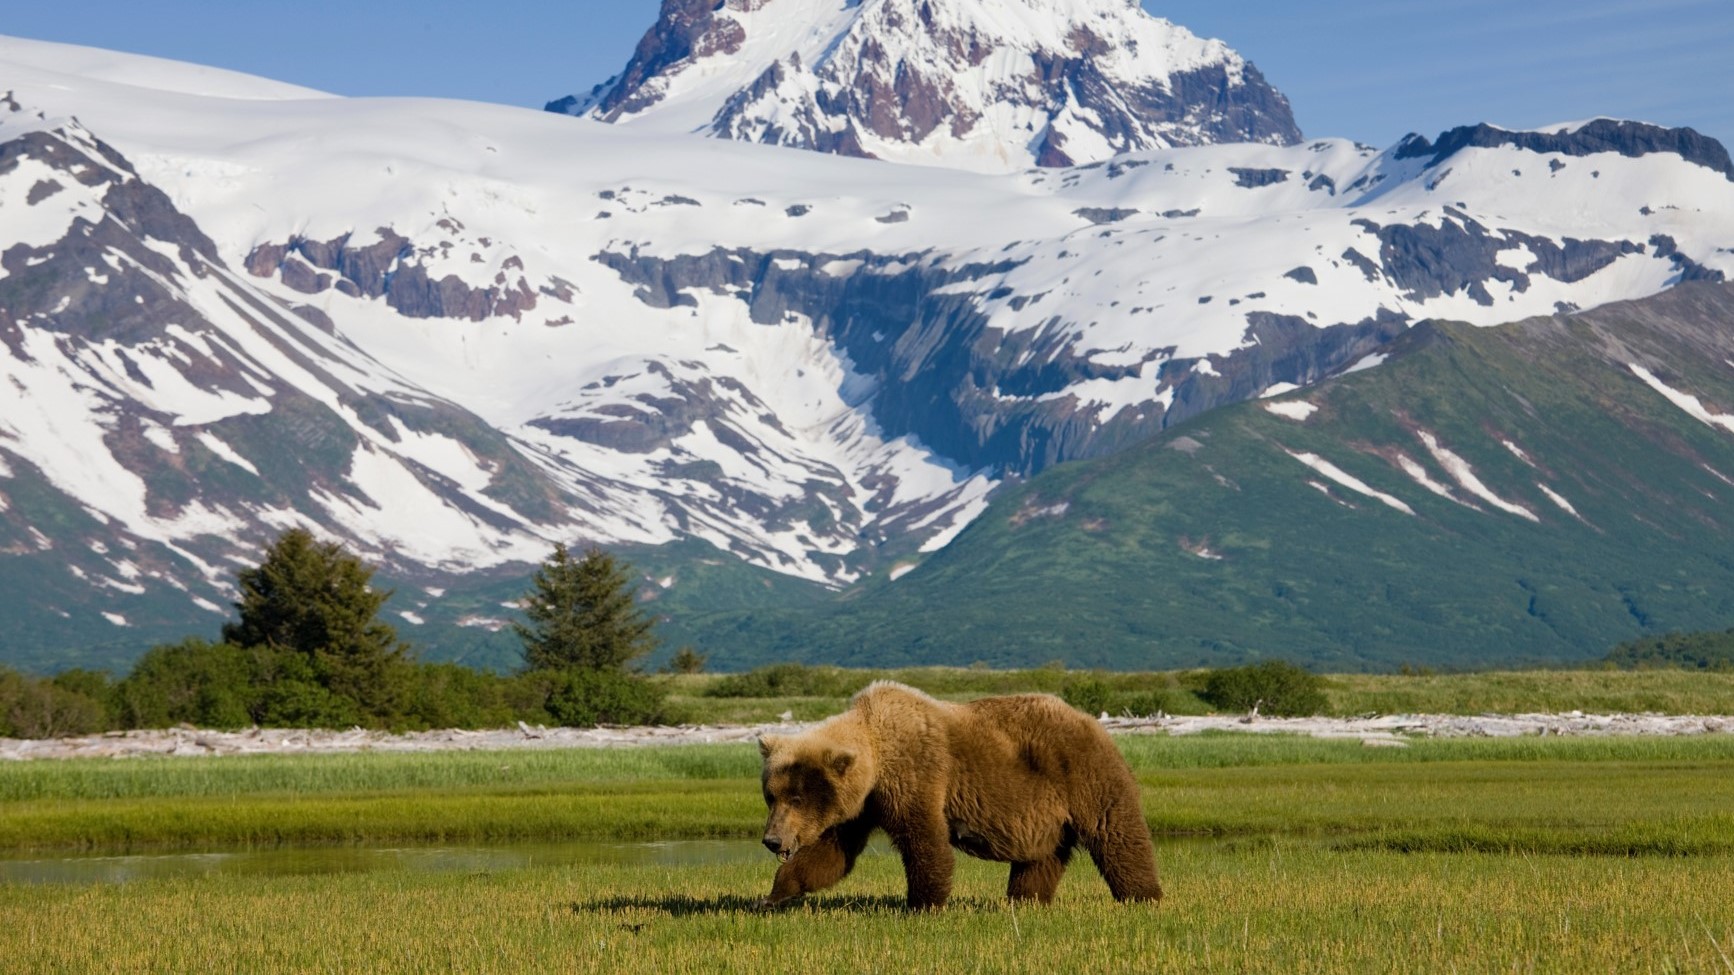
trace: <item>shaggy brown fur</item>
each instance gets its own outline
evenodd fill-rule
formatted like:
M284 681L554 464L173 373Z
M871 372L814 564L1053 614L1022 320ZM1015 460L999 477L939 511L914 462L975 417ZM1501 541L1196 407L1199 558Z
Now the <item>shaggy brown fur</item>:
M955 847L977 858L1012 863L1007 893L1011 898L1050 902L1076 845L1087 850L1118 900L1160 900L1161 894L1150 834L1142 814L1139 790L1128 766L1100 725L1049 694L987 698L961 705L942 702L909 687L882 680L857 693L849 710L800 735L761 737L763 792L770 813L763 841L781 860L767 903L774 904L833 885L849 873L874 828L884 828L904 860L910 908L939 908L950 896Z

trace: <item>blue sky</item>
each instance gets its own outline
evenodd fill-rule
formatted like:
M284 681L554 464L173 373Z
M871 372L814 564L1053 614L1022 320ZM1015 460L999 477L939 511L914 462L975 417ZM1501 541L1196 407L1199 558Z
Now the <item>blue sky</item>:
M1734 144L1734 2L1727 0L1345 0L1323 3L1261 0L1146 0L1147 9L1207 36L1220 37L1253 61L1289 98L1307 135L1349 137L1384 147L1411 130L1431 135L1454 125L1485 121L1518 128L1607 114L1691 127ZM490 2L309 0L294 4L253 0L83 0L79 4L19 3L0 17L0 33L146 53L226 67L350 95L426 95L534 106L585 87L619 70L656 14L659 0L494 0Z

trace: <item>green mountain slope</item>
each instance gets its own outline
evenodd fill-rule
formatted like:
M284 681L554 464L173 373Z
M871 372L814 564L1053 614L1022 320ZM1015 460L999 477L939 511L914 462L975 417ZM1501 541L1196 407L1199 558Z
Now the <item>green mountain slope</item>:
M1330 670L1502 666L1599 658L1620 641L1675 630L1724 629L1734 624L1734 287L1690 282L1650 299L1494 328L1425 323L1393 342L1383 363L1279 398L1223 408L1106 459L1063 465L1002 494L959 538L892 582L881 578L841 594L743 565L701 543L620 552L640 570L663 624L666 651L692 643L722 670L787 659L885 667L913 663L1159 668L1285 657ZM503 570L459 580L379 579L398 590L386 614L430 658L505 669L516 665L517 642L502 627L529 574ZM66 554L31 551L19 535L0 564L0 584L41 610L41 631L11 634L12 661L43 670L74 663L123 669L141 647L100 644L55 611ZM16 530L86 514L15 489L9 521ZM132 611L168 639L174 622Z
M1397 340L1383 364L1274 400L1224 408L1105 460L1065 465L1005 494L953 544L898 581L853 593L820 619L797 613L713 619L707 636L718 657L745 662L781 657L883 665L911 662L1030 664L1057 658L1082 667L1167 667L1281 656L1340 671L1414 665L1465 667L1588 659L1645 632L1726 627L1734 618L1734 289L1689 283L1651 299L1495 328L1428 323Z

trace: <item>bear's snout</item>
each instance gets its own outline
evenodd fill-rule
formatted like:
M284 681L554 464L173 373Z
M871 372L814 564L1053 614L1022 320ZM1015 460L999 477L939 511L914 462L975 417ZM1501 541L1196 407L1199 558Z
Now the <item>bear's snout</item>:
M767 831L762 841L764 846L777 856L779 862L785 862L795 853L794 844L786 844L780 839Z

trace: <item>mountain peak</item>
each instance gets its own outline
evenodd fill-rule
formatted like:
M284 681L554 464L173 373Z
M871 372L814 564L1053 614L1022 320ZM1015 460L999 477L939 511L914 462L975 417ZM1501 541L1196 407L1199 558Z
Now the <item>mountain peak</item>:
M1250 64L1219 40L1205 39L1145 12L1134 0L672 0L664 0L662 12L622 74L582 95L549 103L550 110L628 124L849 155L987 171L1082 164L1137 150L1225 142L1292 144L1301 140L1286 99Z

